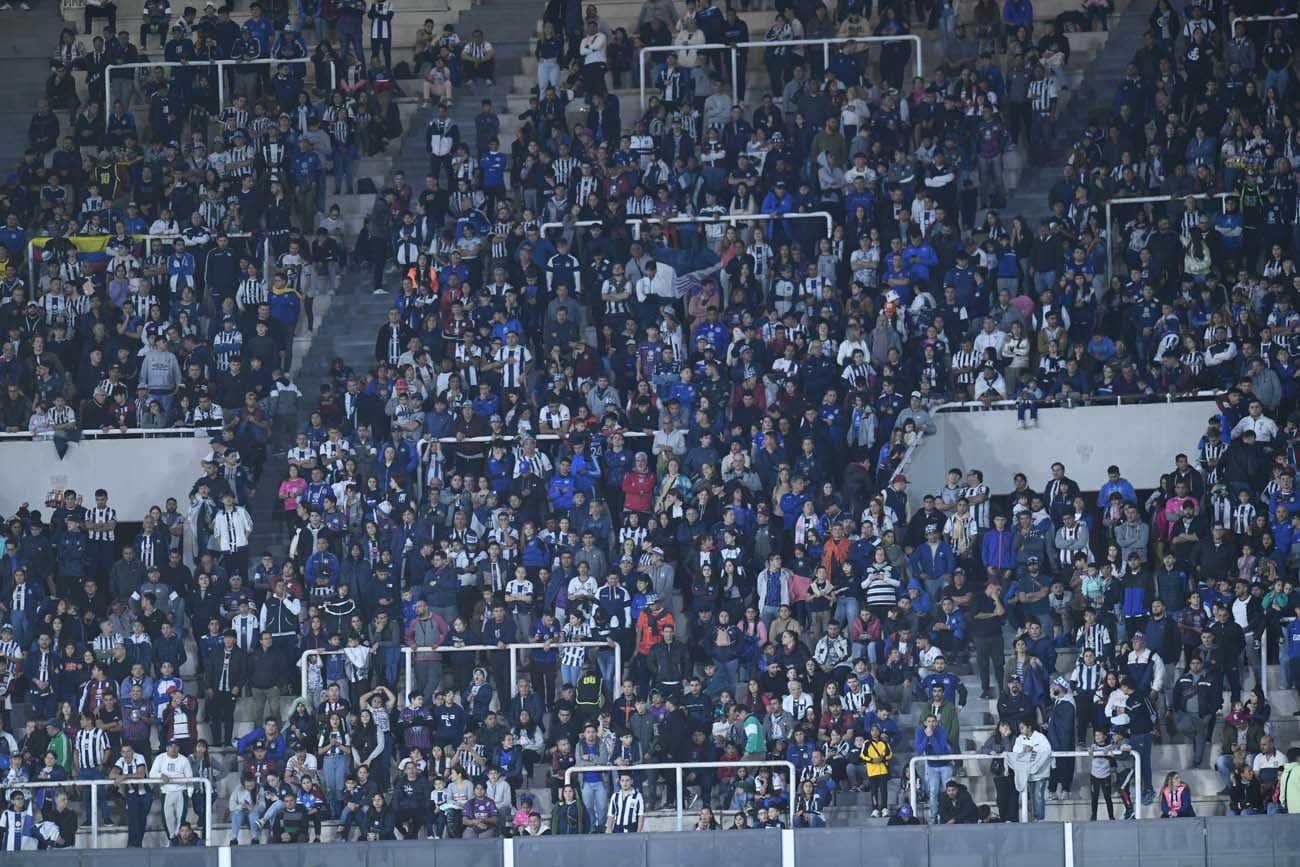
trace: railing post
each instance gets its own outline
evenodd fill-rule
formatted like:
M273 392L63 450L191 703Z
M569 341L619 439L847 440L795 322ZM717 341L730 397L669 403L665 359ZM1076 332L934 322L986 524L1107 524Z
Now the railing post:
M413 661L414 649L410 647L402 647L405 666L404 675L405 696L409 697L414 688L413 681ZM431 701L433 696L426 696L426 701Z
M638 56L639 76L639 92L640 108L642 113L646 112L647 105L646 94L647 80L646 71L647 55L651 49L643 49Z
M1133 749L1132 753L1135 762L1134 767L1134 776L1132 784L1133 792L1134 813L1135 819L1140 820L1143 818L1142 785L1142 757L1140 753Z
M679 765L675 768L676 788L676 820L677 826L676 830L680 831L684 831L684 776L682 767Z
M733 46L730 50L730 57L733 105L738 105L740 101L738 94L738 51L743 50Z
M203 778L203 787L205 802L205 828L204 833L205 845L210 846L215 845L213 841L213 787L211 779Z
M830 40L822 40L823 60L823 70L829 67L830 55Z
M1020 823L1029 823L1031 820L1029 806L1029 786L1030 784L1027 778L1025 788L1020 791Z
M98 794L99 788L96 781L92 781L90 793L91 829L91 849L98 849L99 831L99 825Z
M918 762L922 760L920 757L913 757L909 762L909 802L914 818L917 814L918 806L916 772Z

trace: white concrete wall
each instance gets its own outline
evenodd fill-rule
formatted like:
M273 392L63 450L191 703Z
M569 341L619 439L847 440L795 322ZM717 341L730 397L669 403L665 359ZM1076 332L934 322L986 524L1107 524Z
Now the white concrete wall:
M1050 465L1057 460L1065 464L1066 474L1087 491L1097 491L1106 480L1106 468L1114 463L1137 489L1155 487L1161 474L1172 469L1174 456L1183 451L1193 458L1197 441L1205 429L1207 419L1217 411L1212 399L1175 403L1040 409L1038 428L1018 429L1014 410L975 412L942 412L934 415L937 433L924 439L906 472L909 478L909 507L915 510L921 506L921 498L944 485L948 468L980 469L993 494L1010 493L1015 472L1026 473L1030 487L1040 491L1050 476Z
M182 513L187 510L190 486L203 473L199 461L210 452L209 437L177 437L142 439L99 439L70 443L65 457L60 461L52 441L0 441L0 515L11 516L24 501L48 519L49 510L44 504L50 492L73 488L83 495L87 506L93 505L93 491L101 486L109 491L111 504L123 521L140 521L152 505L163 506L167 497L177 497Z

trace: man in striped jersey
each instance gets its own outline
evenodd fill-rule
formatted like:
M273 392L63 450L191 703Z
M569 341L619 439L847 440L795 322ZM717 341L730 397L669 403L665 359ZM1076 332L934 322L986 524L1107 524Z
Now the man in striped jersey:
M635 789L631 772L624 771L619 774L619 788L610 798L607 811L605 833L610 834L618 833L623 834L644 831L646 809L642 794Z
M1033 77L1027 90L1032 113L1030 132L1030 159L1036 162L1048 160L1048 150L1052 136L1052 129L1055 122L1058 96L1055 79L1047 74L1045 67L1041 63L1034 67Z

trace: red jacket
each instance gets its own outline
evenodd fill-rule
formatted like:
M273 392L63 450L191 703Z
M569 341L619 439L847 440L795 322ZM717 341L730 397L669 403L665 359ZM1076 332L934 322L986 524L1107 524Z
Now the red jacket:
M625 473L622 484L622 489L625 496L624 509L642 512L650 512L652 507L653 492L656 482L656 476L650 471L639 471L635 469L630 469Z

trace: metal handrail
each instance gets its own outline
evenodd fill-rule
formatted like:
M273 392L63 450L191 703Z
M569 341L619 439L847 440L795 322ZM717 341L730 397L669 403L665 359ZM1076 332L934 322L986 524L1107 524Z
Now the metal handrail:
M180 784L192 785L197 783L203 789L205 801L205 813L204 846L213 846L212 834L213 810L213 788L211 779L203 777L173 778L167 781L147 777L142 779L105 780L78 780L38 781L4 784L5 790L18 789L73 788L90 787L90 801L91 849L98 849L99 827L98 791L100 787L135 785L158 786Z
M738 103L738 49L802 46L822 45L824 65L830 65L830 46L836 44L863 44L907 41L915 43L915 75L923 78L922 39L916 34L901 34L890 36L872 36L840 37L817 39L767 40L748 41L734 44L707 43L691 46L673 45L644 47L639 52L639 96L641 111L645 111L647 107L646 55L658 53L674 53L686 50L704 51L709 50L720 50L729 52L730 58L733 103Z
M27 263L29 275L29 284L34 290L37 286L35 254L37 238L44 238L47 245L53 236L41 235L27 240ZM131 234L130 238L135 242L143 242L146 258L152 254L152 241L167 241L185 237L181 234ZM106 237L101 235L74 235L67 238L75 243L75 239L97 240ZM254 235L248 232L227 233L227 237L234 239L252 239ZM42 246L41 250L42 254L46 247ZM109 235L107 239L111 240L113 236Z
M112 74L113 70L169 68L183 68L204 71L203 67L216 67L218 72L217 78L218 112L225 107L225 75L221 74L224 67L263 65L298 64L308 65L314 62L308 57L300 58L262 58L247 60L235 60L231 59L184 61L163 61L110 64L105 68L104 82L105 130L111 117L112 96L111 92ZM337 72L335 62L330 59L330 80L329 85L331 90L337 86Z
M832 237L834 228L834 216L825 211L810 211L779 214L765 214L723 215L716 217L683 216L667 218L657 217L642 217L625 219L625 225L636 227L646 224L692 224L725 223L732 225L745 222L796 219L820 219L826 223L826 238ZM605 226L608 222L601 220L585 220L570 222L553 222L543 223L540 227L540 231L543 235L548 231L572 226L581 228L598 225Z
M977 400L947 402L929 409L930 414L972 411L982 411L988 409L1005 410L1017 408L1017 400L1005 399L986 403ZM1084 406L1107 406L1111 405L1120 406L1130 403L1148 403L1153 402L1141 395L1125 395L1112 398L1087 398ZM1170 394L1165 396L1165 403L1171 403L1204 399L1213 399L1221 392L1211 389L1203 389L1181 395ZM1044 398L1039 405L1051 407L1058 402L1052 398Z
M434 646L415 646L403 645L401 649L405 666L403 677L404 690L403 701L414 689L413 657L415 653L488 652L505 650L510 652L510 682L512 691L518 679L518 662L515 651L548 648L581 647L608 649L609 643L602 641L558 641L554 642L523 642L510 644L503 648L496 645ZM343 655L345 650L305 650L296 662L301 672L300 678L301 696L305 697L308 693L307 677L308 673L307 660L309 656ZM621 645L614 641L613 648L615 655L615 675L620 678L623 670ZM610 684L611 694L614 686Z
M1140 196L1132 197L1113 197L1104 202L1106 241L1106 285L1108 289L1113 278L1113 266L1114 234L1111 230L1113 220L1111 208L1115 205L1155 204L1186 200L1188 198L1203 200L1215 198L1222 200L1231 197L1240 197L1237 192L1225 192L1221 193L1201 193L1181 195Z
M919 762L942 761L985 761L1006 760L1010 754L962 753L960 754L918 755L909 760L909 801L914 816L917 810L917 780L916 767ZM1135 763L1132 783L1134 816L1137 820L1142 818L1141 778L1142 757L1136 750L1132 750L1127 754L1132 756ZM1028 786L1020 792L1020 811L1019 822L1029 823ZM1091 757L1087 751L1051 751L1052 758L1070 758ZM935 804L930 804L932 820L937 814Z
M674 770L676 778L676 801L677 831L684 831L683 771L693 768L734 768L784 766L788 771L786 791L788 801L789 829L793 829L795 809L795 787L797 783L797 773L792 762L785 760L740 760L732 762L691 762L673 763L669 762L640 764L627 766L609 765L583 766L574 765L566 770L564 779L567 785L575 773L616 773L629 772L636 773L647 770Z

